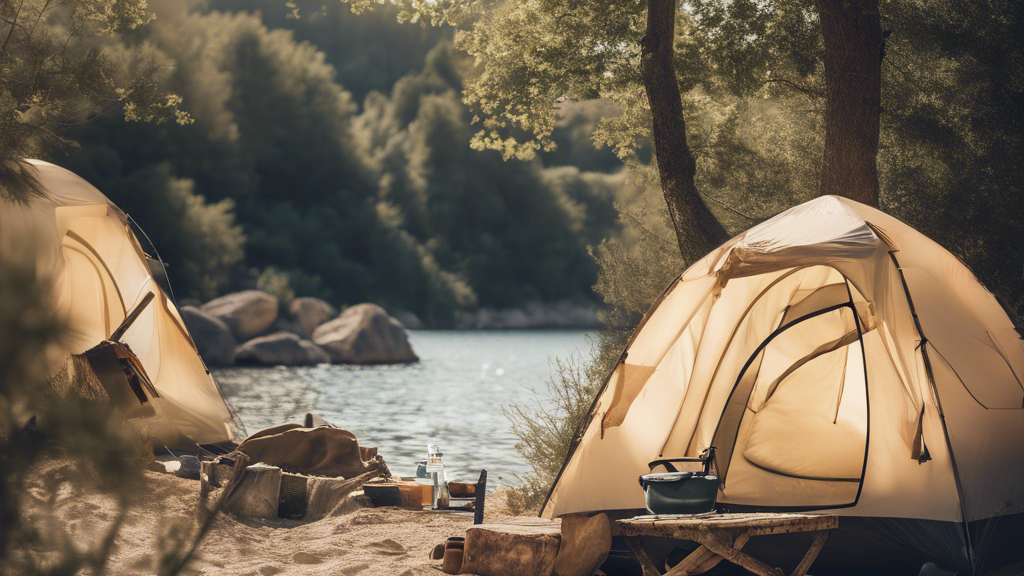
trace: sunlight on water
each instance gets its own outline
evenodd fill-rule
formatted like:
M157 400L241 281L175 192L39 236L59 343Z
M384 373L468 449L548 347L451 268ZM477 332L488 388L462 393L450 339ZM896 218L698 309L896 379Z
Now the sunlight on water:
M325 365L299 368L238 368L215 370L214 375L234 408L238 411L249 433L284 422L301 422L307 412L317 414L336 425L355 433L361 445L377 446L394 474L414 475L416 461L425 459L426 444L440 444L450 479L475 482L481 468L486 468L492 484L511 484L528 469L515 450L509 422L502 412L502 406L514 401L522 403L535 397L531 389L544 394L553 358L568 358L572 353L589 354L591 344L584 331L410 331L409 338L421 362L408 365L370 366Z

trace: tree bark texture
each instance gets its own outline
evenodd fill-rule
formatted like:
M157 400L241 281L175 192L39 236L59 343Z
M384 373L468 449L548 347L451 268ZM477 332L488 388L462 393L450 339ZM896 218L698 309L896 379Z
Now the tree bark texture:
M819 195L840 195L877 208L879 188L876 162L879 139L882 33L878 0L816 0L825 48L824 62L827 97L825 115L825 142Z
M661 184L681 253L688 263L701 257L728 239L728 234L708 208L698 192L695 183L696 163L687 143L681 97L676 77L673 58L675 33L676 0L648 0L647 31L641 42L641 71L646 94L653 118L653 141Z

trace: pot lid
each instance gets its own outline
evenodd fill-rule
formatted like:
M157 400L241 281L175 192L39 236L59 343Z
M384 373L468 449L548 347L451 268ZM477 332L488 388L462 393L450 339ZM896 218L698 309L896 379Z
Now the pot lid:
M644 482L673 482L687 479L694 476L694 472L690 471L684 471L680 472L653 473L642 475L641 477Z

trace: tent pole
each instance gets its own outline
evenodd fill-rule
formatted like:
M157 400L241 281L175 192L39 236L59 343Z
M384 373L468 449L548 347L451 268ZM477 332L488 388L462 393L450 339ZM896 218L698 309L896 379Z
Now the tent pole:
M962 517L963 529L967 547L968 559L971 565L972 574L976 574L976 561L970 536L969 527L962 486L945 419L940 399L935 382L932 368L927 349L928 341L924 333L903 271L894 253L890 250L889 255L900 277L914 323L920 338L920 347L925 370L935 401L952 467Z
M864 383L866 418L864 458L857 493L854 500L853 506L857 505L862 494L869 456L871 427L870 394L870 383L868 379L867 353L864 341L864 332L852 293L851 282L844 275L844 280L858 333L858 338L860 345L860 353L864 374ZM845 372L844 374L844 386L845 384ZM837 418L838 416L838 405L837 407Z

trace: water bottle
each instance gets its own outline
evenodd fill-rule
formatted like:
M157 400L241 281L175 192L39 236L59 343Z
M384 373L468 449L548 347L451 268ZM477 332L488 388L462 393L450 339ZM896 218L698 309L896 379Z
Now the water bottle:
M435 486L433 509L447 509L450 504L450 494L447 485L445 472L443 468L440 472L435 473L435 478L439 479Z
M432 481L433 485L433 509L446 508L450 505L450 495L447 487L444 467L441 459L443 455L438 445L434 444L427 445L428 458L426 464L426 470Z

